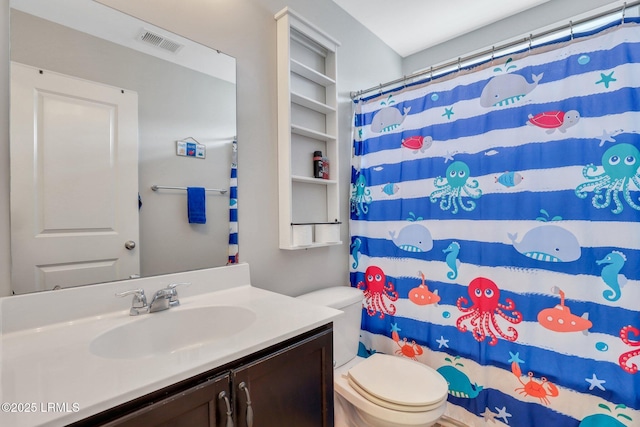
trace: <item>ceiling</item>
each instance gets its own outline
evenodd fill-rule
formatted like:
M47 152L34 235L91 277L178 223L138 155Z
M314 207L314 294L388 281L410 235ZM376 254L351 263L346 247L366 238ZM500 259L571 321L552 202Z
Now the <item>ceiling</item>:
M236 74L235 59L201 44L192 41L118 11L102 4L98 1L76 0L10 0L11 9L15 9L133 49L230 82L235 84ZM172 52L141 42L139 35L147 31L181 46L179 50Z
M404 57L462 35L544 3L550 0L380 0L332 0L376 35L400 55Z

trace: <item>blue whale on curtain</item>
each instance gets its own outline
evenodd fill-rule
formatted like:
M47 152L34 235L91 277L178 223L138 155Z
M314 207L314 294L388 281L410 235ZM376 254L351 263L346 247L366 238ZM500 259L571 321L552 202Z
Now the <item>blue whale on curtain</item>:
M392 240L397 247L405 251L412 252L425 252L430 251L433 247L433 240L430 231L425 227L419 224L411 224L404 227L399 233L396 238L395 231L390 231L389 234Z
M512 234L508 233L508 237L512 242L515 249L520 253L535 260L550 262L570 262L579 259L581 255L581 249L577 239L572 233L561 227L553 225L542 225L527 232L520 242L516 242L518 233Z

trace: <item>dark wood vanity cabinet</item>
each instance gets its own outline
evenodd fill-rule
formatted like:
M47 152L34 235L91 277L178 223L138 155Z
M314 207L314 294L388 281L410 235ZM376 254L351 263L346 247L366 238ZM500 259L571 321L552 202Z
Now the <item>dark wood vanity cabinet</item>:
M226 426L226 411L224 399L218 400L218 395L223 392L228 396L229 384L229 375L223 376L211 379L184 391L176 393L159 401L147 405L129 414L125 415L105 424L100 423L96 425L126 427L171 427L185 426L201 427Z
M282 427L286 426L307 427L333 426L333 362L332 351L327 352L327 348L332 348L332 334L325 335L305 341L291 348L287 348L232 371L232 382L234 386L236 427L252 426L246 413L253 412L253 427ZM249 398L251 405L246 404Z
M332 329L330 324L246 357L240 360L171 386L73 424L71 426L149 427L333 427L333 354ZM231 410L228 414L227 404Z

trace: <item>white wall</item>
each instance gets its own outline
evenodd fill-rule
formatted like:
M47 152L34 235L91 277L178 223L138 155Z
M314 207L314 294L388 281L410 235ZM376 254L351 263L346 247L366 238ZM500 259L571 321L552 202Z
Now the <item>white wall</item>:
M591 16L595 9L607 10L622 5L624 1L600 0L552 0L541 5L449 41L406 57L403 61L403 75L408 75L425 68L466 55L472 52L486 49L503 44L506 40L524 39L531 34L535 34L545 27L568 24L570 20L577 21L576 17L582 15Z
M4 100L0 104L0 296L8 295L10 291L10 250L9 195L9 129L9 55L10 55L8 42L2 42L0 46L0 99ZM9 0L1 0L0 5L0 40L9 41Z
M258 286L291 295L297 295L316 288L348 283L349 243L347 224L349 215L350 144L351 106L349 91L396 78L401 72L401 58L330 0L221 0L217 1L205 0L105 0L103 2L164 28L220 50L237 58L237 118L239 149L239 204L240 260L250 264L253 282ZM273 15L285 6L289 6L342 43L338 54L340 103L339 136L341 146L342 212L342 235L343 245L299 251L282 251L278 247L276 84L276 24ZM2 238L0 250L0 295L9 294L8 215L8 126L0 126L0 229ZM8 51L1 60L0 79L3 91L7 85ZM8 123L7 101L2 104L0 123ZM0 26L4 41L9 39L7 24ZM8 0L1 0L4 13L8 14Z

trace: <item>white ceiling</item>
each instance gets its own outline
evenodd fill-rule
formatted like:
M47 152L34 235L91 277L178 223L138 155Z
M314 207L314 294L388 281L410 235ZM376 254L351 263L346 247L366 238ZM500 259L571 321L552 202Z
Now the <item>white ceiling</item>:
M546 2L550 0L333 0L337 4L376 35L400 55L404 57L454 38Z
M133 49L230 82L235 84L236 74L235 59L225 54L150 24L94 1L82 0L10 0L10 8L18 10ZM143 30L148 30L184 46L177 53L171 53L146 44L141 42L138 37Z

